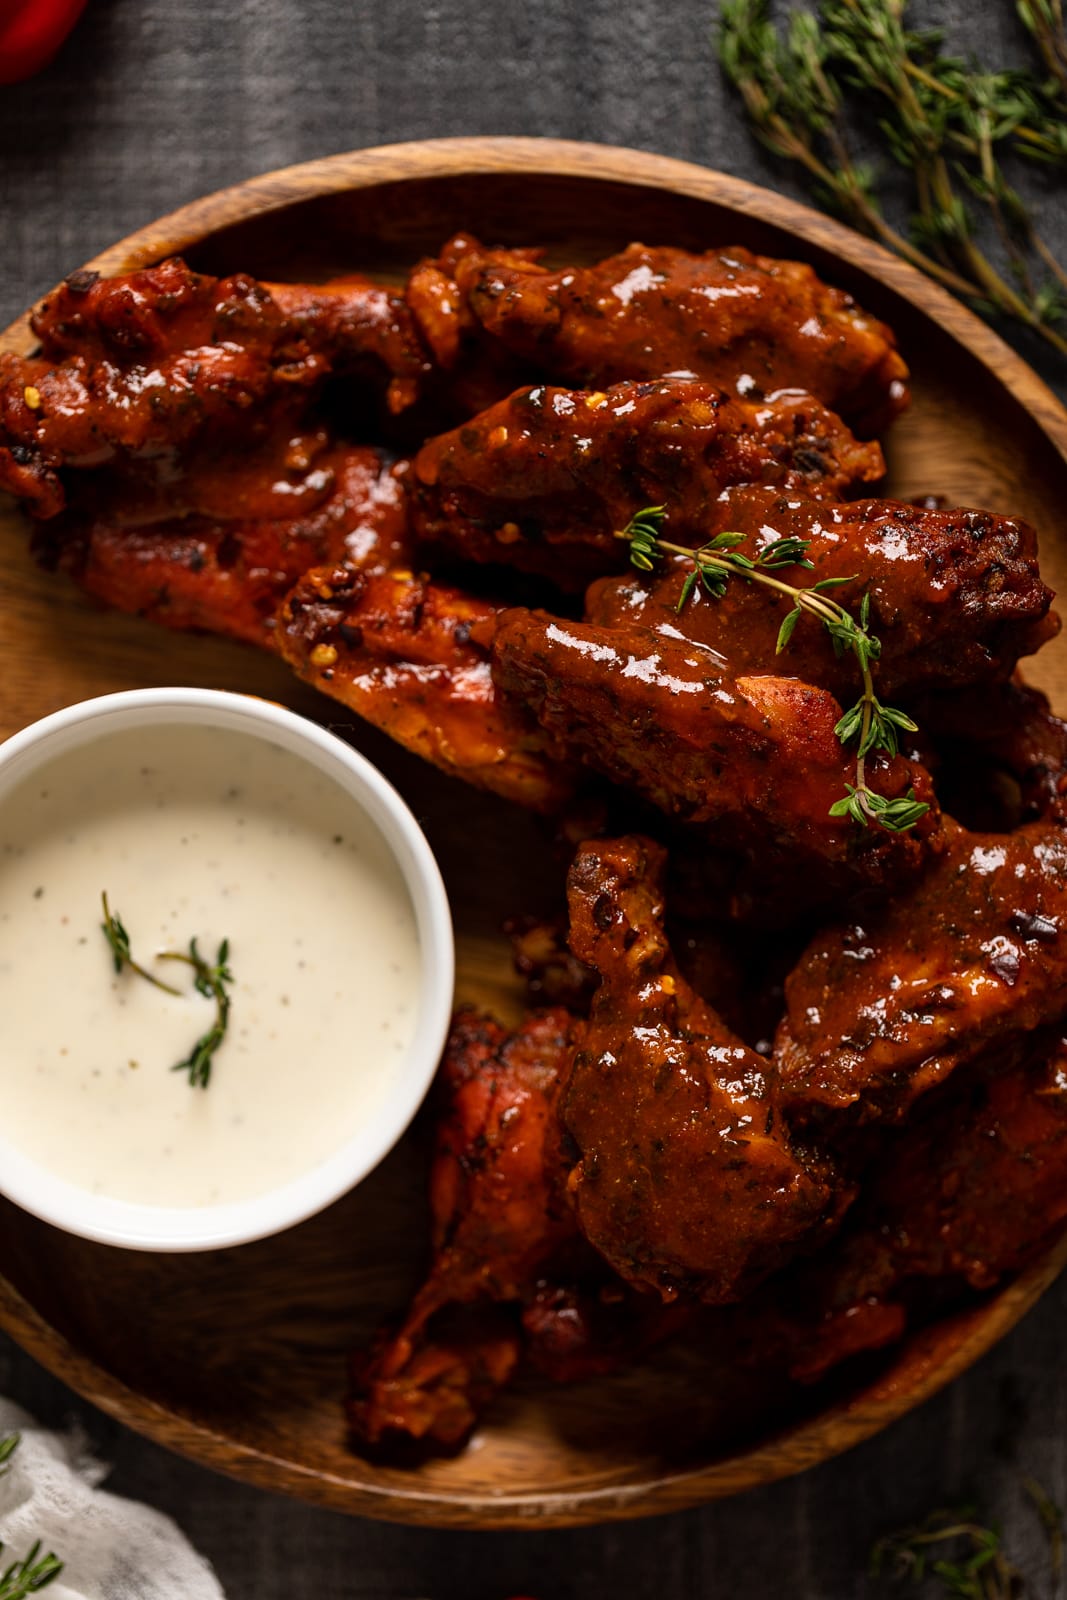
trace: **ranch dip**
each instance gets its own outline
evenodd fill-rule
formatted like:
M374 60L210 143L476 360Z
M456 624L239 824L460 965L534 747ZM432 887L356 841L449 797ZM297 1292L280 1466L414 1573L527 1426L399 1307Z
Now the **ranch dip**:
M246 1200L286 1183L326 1160L357 1131L405 1060L416 1022L419 947L414 912L400 871L372 822L334 781L268 740L207 726L167 725L118 731L60 755L7 792L0 810L0 1135L31 1158L89 1192L144 1204L191 1207ZM216 1020L215 1000L195 992L191 967L156 959L161 951L188 951L191 938L211 964L227 939L230 1010L206 1088L191 1085L188 1071L172 1071ZM183 992L172 997L125 966L118 974L101 924L103 891L127 932L133 959Z

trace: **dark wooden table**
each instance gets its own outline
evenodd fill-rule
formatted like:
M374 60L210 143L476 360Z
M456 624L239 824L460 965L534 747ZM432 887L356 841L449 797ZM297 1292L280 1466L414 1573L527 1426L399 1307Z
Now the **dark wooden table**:
M88 12L58 61L39 79L0 94L0 326L96 250L182 202L256 172L327 153L395 140L470 133L544 134L639 146L691 159L800 195L793 178L754 147L718 74L711 41L716 7L707 0L541 0L536 6L516 0L346 0L90 0ZM0 1339L0 1388L54 1425L76 1418L114 1469L111 1486L172 1513L215 1566L231 1600L495 1600L523 1592L549 1600L696 1600L704 1595L759 1600L850 1600L888 1592L865 1577L869 1547L880 1532L972 1495L1003 1524L1008 1545L1022 1568L1043 1574L1044 1541L1020 1483L1030 1473L1060 1502L1067 1500L1066 1279L997 1350L952 1388L869 1444L797 1480L670 1519L568 1533L497 1535L441 1534L375 1525L273 1499L186 1464L108 1421ZM946 25L955 47L1002 66L1025 52L1008 0L915 4L916 20ZM1067 205L1051 188L1040 194L1046 235L1067 255ZM1019 345L1064 395L1067 373L1034 348Z

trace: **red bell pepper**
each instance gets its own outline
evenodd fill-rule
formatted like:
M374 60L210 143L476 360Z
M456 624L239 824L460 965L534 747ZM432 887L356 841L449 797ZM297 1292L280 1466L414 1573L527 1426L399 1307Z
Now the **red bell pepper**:
M51 60L73 27L85 6L87 0L0 0L0 84L11 84L33 76Z

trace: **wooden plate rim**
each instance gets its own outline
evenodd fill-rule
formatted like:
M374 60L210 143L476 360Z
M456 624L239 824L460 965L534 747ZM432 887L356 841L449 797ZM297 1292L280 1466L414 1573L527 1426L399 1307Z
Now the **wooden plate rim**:
M0 1327L45 1367L109 1415L185 1457L267 1490L284 1491L321 1506L398 1522L473 1528L537 1528L570 1526L674 1511L789 1476L854 1446L928 1398L970 1366L1019 1321L1067 1263L1066 1234L986 1306L942 1325L951 1347L924 1358L922 1334L905 1344L897 1365L870 1388L749 1449L703 1467L633 1484L556 1493L532 1492L478 1497L348 1480L239 1443L130 1389L52 1327L10 1281L0 1275ZM347 152L272 171L195 201L129 235L85 264L107 275L127 271L189 248L227 226L316 197L406 180L493 174L563 175L671 191L767 222L876 278L942 327L1026 408L1067 464L1067 410L1027 363L971 311L886 249L802 204L750 182L676 159L620 147L543 138L472 137L409 142ZM27 312L0 334L0 348L24 350L33 346Z
M842 1454L915 1408L961 1374L1017 1324L1067 1265L1066 1233L990 1303L934 1327L934 1343L920 1335L904 1345L900 1362L865 1392L838 1401L814 1418L777 1433L755 1446L701 1468L665 1474L655 1480L587 1490L471 1496L390 1484L360 1483L253 1448L163 1406L114 1377L55 1330L6 1278L0 1275L0 1327L46 1369L108 1415L189 1460L265 1490L285 1493L322 1507L394 1522L480 1530L563 1528L670 1513L778 1481ZM945 1356L935 1338L947 1330L955 1343Z

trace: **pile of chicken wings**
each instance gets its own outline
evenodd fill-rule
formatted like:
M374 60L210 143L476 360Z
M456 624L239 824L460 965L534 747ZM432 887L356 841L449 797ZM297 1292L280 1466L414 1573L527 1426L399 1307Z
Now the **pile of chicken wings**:
M742 1319L759 1360L806 1383L1021 1267L1067 1215L1067 730L1015 667L1057 632L1031 526L1013 516L872 498L885 465L876 436L908 404L907 371L889 330L805 266L726 247L701 254L635 245L593 266L546 267L537 249L492 249L459 234L397 291L355 275L309 286L199 275L178 258L113 280L77 272L35 312L36 356L0 355L0 481L32 518L35 553L105 603L177 628L225 634L278 654L304 679L449 774L545 815L561 856L557 922L517 917L510 927L531 1010L517 1031L470 1010L458 1013L436 1086L430 1272L405 1316L354 1359L349 1419L363 1447L405 1438L456 1448L522 1360L559 1382L615 1369L708 1313ZM687 581L694 563L678 553L637 572L622 532L648 506L662 507L662 538L691 550L726 532L751 559L781 539L804 541L793 584L834 580L833 597L877 632L876 688L919 728L865 762L871 792L927 808L904 830L830 813L856 772L837 725L857 691L856 662L807 614L778 650L789 597L734 578L718 593Z

